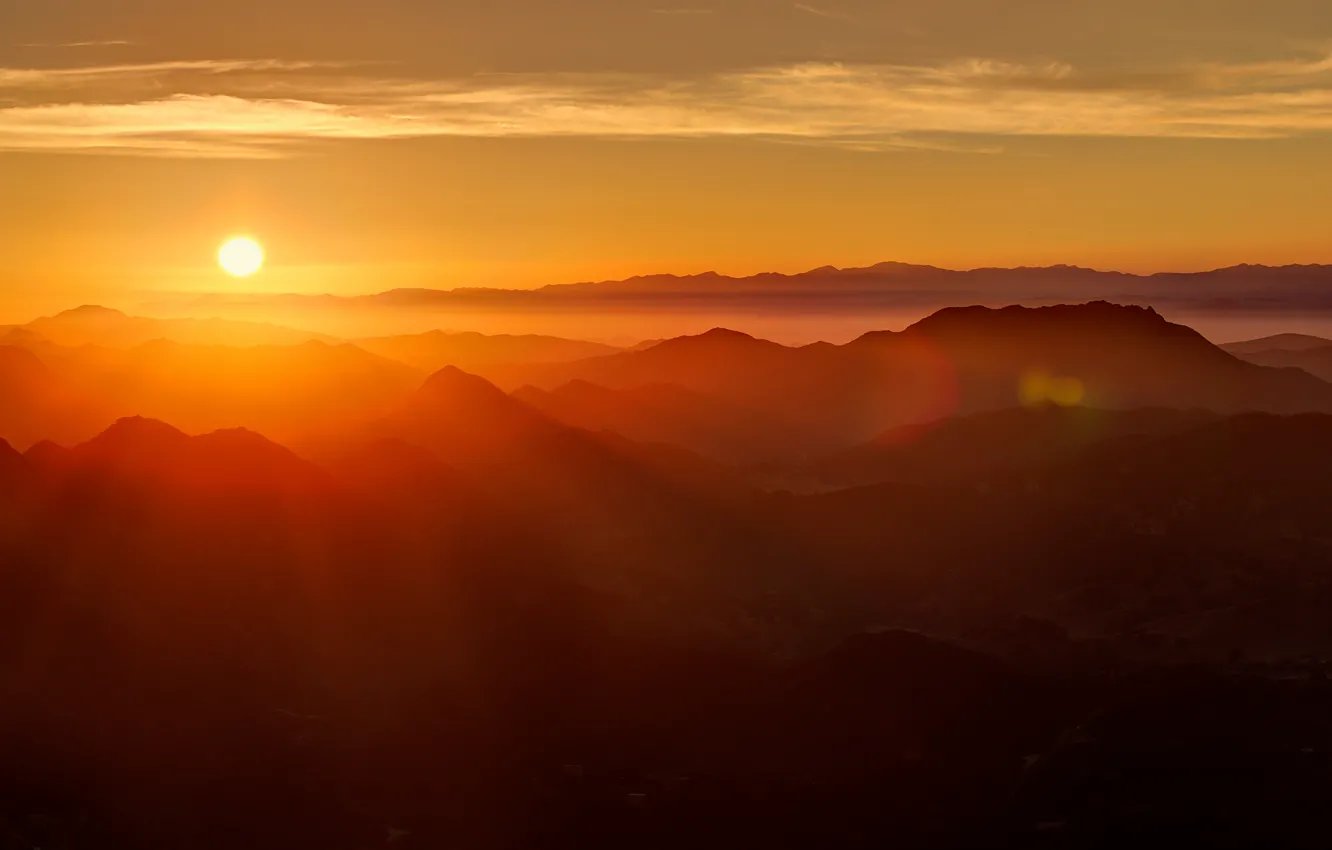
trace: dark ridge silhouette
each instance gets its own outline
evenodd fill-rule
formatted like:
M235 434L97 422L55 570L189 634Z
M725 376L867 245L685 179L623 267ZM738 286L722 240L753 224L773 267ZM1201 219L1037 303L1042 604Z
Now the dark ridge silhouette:
M1332 266L1240 266L1204 272L1139 275L1061 265L1038 268L952 270L887 262L868 268L838 269L828 266L793 275L765 273L739 279L711 272L697 275L646 275L623 280L556 285L533 290L463 288L450 290L402 289L355 297L285 295L253 299L253 306L324 315L379 310L437 311L441 314L465 312L560 313L636 311L799 313L819 312L848 314L909 309L933 309L961 302L997 306L1020 301L1031 305L1066 302L1074 292L1081 299L1145 303L1182 310L1243 310L1277 312L1328 307L1328 299L1322 295L1332 277ZM194 299L194 305L208 307L209 299Z
M505 386L553 389L576 379L619 391L655 384L672 384L738 403L817 435L819 449L826 453L863 443L892 428L973 413L1010 408L1023 402L1030 380L1076 381L1076 403L1113 410L1153 407L1212 410L1219 413L1332 411L1332 385L1299 371L1260 368L1225 353L1188 328L1170 323L1151 309L1092 303L1044 308L965 308L945 310L900 333L871 333L845 346L810 346L796 350L727 331L672 340L649 349L572 363L493 370L490 374Z
M147 478L196 489L273 487L318 490L326 484L324 473L286 449L256 433L243 429L228 430L192 437L166 423L141 417L121 419L94 439L71 449L57 466L72 473L109 472L128 479Z
M446 461L462 460L483 463L501 461L515 442L553 440L562 431L559 425L530 407L510 397L485 379L450 366L434 374L379 428L389 436L398 437L439 451Z
M190 441L190 437L178 429L163 422L143 417L128 417L119 420L91 441L78 447L75 453L93 459L104 459L131 464L152 462L160 457L159 451L172 452Z
M581 506L599 512L632 513L635 508L653 512L642 500L664 499L680 509L678 488L695 491L709 488L718 476L713 466L677 447L634 444L565 425L506 393L484 379L450 366L432 376L397 411L369 428L370 437L394 439L431 449L448 464L468 472L485 474L536 497L543 502L566 500L565 507ZM702 482L692 476L706 469Z
M472 370L501 364L563 362L615 353L619 349L608 345L536 335L513 336L509 335L485 335L477 333L452 333L439 330L417 335L360 339L355 341L356 345L375 354L405 363L428 372L434 372L448 366Z

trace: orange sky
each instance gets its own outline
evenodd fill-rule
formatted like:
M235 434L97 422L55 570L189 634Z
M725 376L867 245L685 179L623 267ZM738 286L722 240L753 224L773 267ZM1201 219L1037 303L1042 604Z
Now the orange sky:
M637 0L471 0L452 3L240 0L215 9L159 0L51 0L0 6L0 322L89 301L130 305L145 292L226 289L354 293L404 286L533 285L664 271L749 273L898 260L956 267L1066 263L1133 270L1194 269L1238 263L1332 262L1332 142L1332 5L1281 0L1260 4L1230 0L1130 0L1118 4L982 0L851 0L827 5L731 0L676 7ZM212 257L222 238L241 231L262 239L271 255L266 272L240 283L223 278Z

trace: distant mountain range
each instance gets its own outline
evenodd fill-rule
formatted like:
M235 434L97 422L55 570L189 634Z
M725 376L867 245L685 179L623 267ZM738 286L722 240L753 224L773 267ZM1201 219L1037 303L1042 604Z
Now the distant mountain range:
M823 267L797 274L766 273L738 278L713 272L683 276L665 274L633 277L623 280L554 285L530 290L467 288L440 290L424 288L400 289L364 296L301 295L245 296L218 294L174 299L176 306L198 309L227 304L324 313L352 308L365 310L550 311L578 312L653 309L712 311L742 308L767 312L820 310L840 312L856 309L931 308L966 303L996 306L1015 303L1034 304L1095 300L1148 304L1162 308L1277 310L1332 307L1332 265L1270 266L1242 265L1203 272L1141 275L1068 266L952 270L928 266L888 262L864 268Z

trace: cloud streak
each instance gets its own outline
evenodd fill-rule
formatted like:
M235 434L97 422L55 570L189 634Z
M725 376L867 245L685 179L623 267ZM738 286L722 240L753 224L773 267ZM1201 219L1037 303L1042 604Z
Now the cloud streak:
M1332 57L1228 66L1205 66L1152 75L1097 77L1060 63L1023 65L975 59L930 67L809 63L682 78L613 74L486 75L447 80L365 76L366 66L286 61L206 61L48 69L0 69L0 99L9 93L10 106L0 106L0 150L262 157L290 155L317 141L458 137L588 137L612 139L747 138L872 150L904 148L994 150L1004 137L1057 136L1264 139L1332 132Z
M0 90L24 90L37 94L41 89L81 87L99 84L120 82L126 84L159 83L166 78L175 78L178 82L189 77L230 75L239 73L280 74L321 68L326 69L348 67L343 63L332 63L277 60L189 60L182 61L54 68L18 69L0 67Z
M18 45L23 48L40 49L77 49L111 47L122 47L137 46L136 42L125 40L95 40L93 41L82 41L59 43L30 43Z
M801 3L798 3L793 6L798 11L827 19L850 23L855 21L854 17L849 14Z

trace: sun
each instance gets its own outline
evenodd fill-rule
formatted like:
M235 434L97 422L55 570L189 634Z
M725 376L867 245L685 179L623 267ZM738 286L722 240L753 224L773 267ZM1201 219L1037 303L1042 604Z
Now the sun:
M244 237L236 237L222 245L218 253L218 262L224 271L235 277L247 277L257 272L263 266L265 255L262 246L252 238Z

